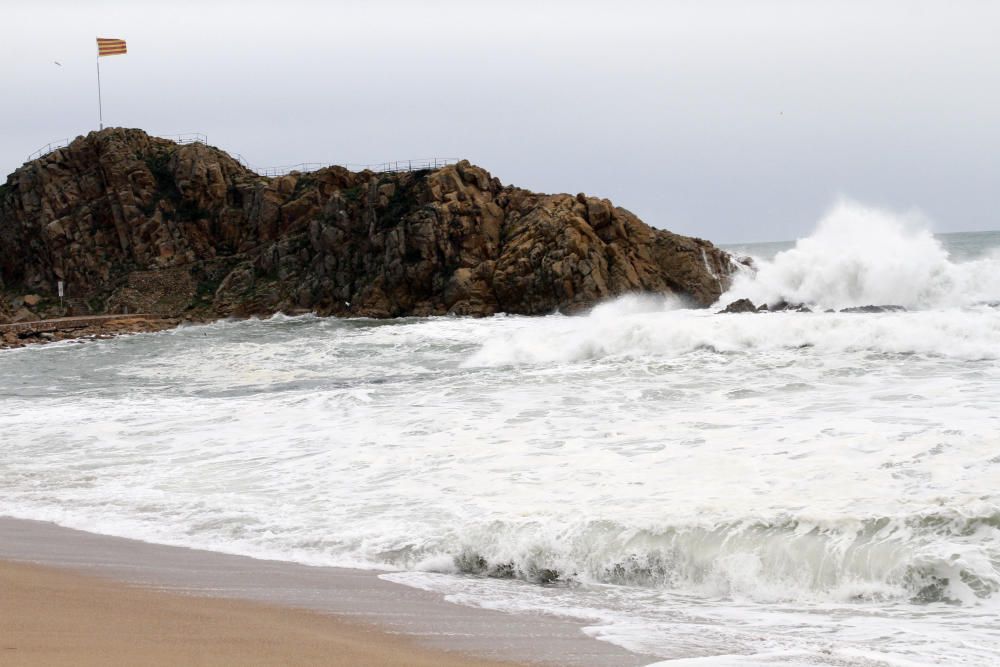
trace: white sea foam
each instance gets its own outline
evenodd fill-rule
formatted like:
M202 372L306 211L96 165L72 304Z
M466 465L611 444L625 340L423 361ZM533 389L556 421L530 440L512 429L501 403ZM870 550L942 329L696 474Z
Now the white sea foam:
M708 311L676 310L632 312L627 304L615 304L582 317L552 317L543 322L511 327L484 342L483 347L464 362L465 367L565 363L606 358L637 358L654 356L665 360L703 351L722 354L753 354L803 350L808 354L867 353L893 355L915 354L964 360L991 360L1000 357L1000 310L988 307L961 310L882 313L863 317L853 313L781 313L718 316Z
M1000 602L1000 310L960 302L896 314L797 313L729 315L687 310L671 299L628 297L578 317L400 320L384 322L303 317L220 323L84 345L50 346L0 354L0 445L0 507L9 514L140 539L311 563L386 568L388 578L439 591L461 604L565 614L581 619L592 635L645 652L705 664L853 665L992 664L1000 638L995 620ZM934 257L934 246L915 231L914 243ZM963 265L943 258L947 272Z
M784 301L837 309L865 305L900 305L910 309L953 308L1000 300L1000 256L994 252L974 261L956 262L929 230L928 222L918 214L897 214L842 200L825 216L813 234L797 242L794 248L781 252L770 261L757 261L757 271L744 271L738 274L734 285L719 301L724 304L740 298L748 298L758 304Z

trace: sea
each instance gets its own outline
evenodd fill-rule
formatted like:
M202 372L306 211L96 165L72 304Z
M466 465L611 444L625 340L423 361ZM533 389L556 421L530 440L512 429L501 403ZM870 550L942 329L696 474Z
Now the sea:
M463 318L341 319L307 316L227 321L87 343L64 342L0 352L0 513L146 541L311 564L368 568L395 582L436 592L457 604L524 613L550 613L578 619L593 637L654 656L669 667L998 665L1000 657L1000 231L935 235L921 218L843 202L831 210L802 240L728 248L753 259L714 308L694 309L680 299L629 295L575 316ZM715 314L736 298L808 304L812 312ZM841 308L896 304L906 311L844 314Z

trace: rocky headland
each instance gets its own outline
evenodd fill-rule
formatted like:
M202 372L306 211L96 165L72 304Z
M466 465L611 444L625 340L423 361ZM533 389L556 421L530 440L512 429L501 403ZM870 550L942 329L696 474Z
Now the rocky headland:
M180 145L135 129L112 128L92 133L17 169L0 188L0 323L75 315L141 313L165 320L314 312L321 315L387 317L443 315L539 314L580 311L604 299L631 292L675 295L695 306L711 306L728 287L734 260L709 242L653 228L608 200L577 194L540 194L503 184L485 170L466 161L432 170L393 173L353 172L337 166L272 178L259 176L222 151L200 143ZM58 280L65 284L66 297L60 301L56 292Z

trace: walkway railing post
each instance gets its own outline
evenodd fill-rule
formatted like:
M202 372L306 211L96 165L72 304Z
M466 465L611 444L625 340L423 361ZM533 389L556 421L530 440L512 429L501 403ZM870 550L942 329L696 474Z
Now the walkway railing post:
M268 167L259 168L252 165L240 154L236 153L231 156L238 163L261 176L274 177L285 175L294 171L307 173L335 165L325 163L301 163L290 166ZM415 170L413 158L403 161L389 161L377 164L359 164L345 163L341 166L361 171L368 170L376 173L411 172ZM416 170L437 169L456 162L457 158L435 158L416 160ZM160 136L174 141L179 144L201 143L208 146L208 137L200 133ZM56 142L49 142L26 158L26 163L69 145L69 138Z

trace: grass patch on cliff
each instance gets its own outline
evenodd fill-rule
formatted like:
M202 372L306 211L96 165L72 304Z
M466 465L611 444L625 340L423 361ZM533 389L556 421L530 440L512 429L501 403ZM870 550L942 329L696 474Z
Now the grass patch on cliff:
M214 302L215 294L222 280L203 279L197 283L193 301L189 308L195 308L209 306Z
M345 200L350 201L357 201L361 199L363 188L363 186L353 186L355 187L347 188L340 191Z
M298 177L292 195L291 199L296 199L301 196L305 189L314 186L317 182L314 176L302 174Z

